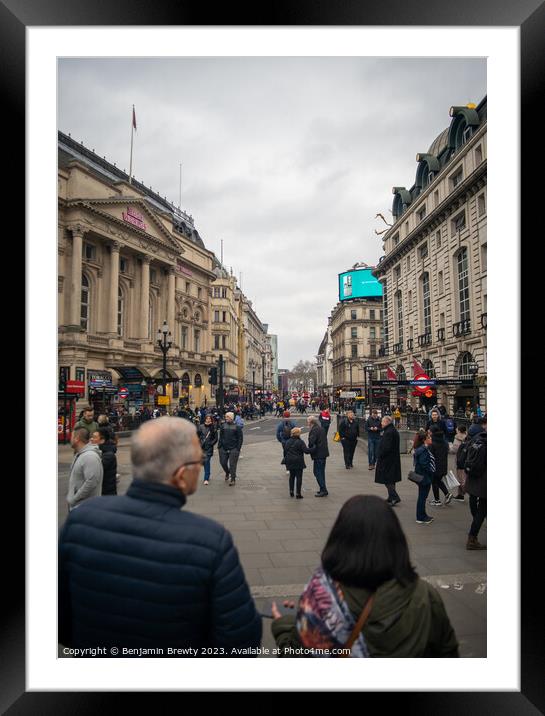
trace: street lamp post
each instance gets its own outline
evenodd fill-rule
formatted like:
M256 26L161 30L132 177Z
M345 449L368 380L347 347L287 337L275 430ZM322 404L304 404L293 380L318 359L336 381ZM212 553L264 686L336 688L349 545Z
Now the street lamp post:
M372 364L368 364L364 366L365 373L368 377L369 383L369 410L371 414L373 400L372 387L372 375L374 366Z
M474 400L474 412L476 413L477 409L478 397L478 388L476 382L476 376L478 372L479 368L478 364L476 362L468 363L468 370L472 377L473 382Z
M163 354L163 365L162 369L163 379L163 396L166 396L167 374L166 363L168 351L172 345L171 336L166 320L163 323L162 328L158 329L157 336L157 343Z

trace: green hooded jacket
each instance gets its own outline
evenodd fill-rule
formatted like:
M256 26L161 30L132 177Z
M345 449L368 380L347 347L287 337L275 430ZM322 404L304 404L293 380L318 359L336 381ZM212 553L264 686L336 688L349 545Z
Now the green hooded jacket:
M372 609L363 630L370 656L374 658L443 657L458 657L458 642L440 595L434 587L420 578L405 587L395 580L391 580L383 584L376 592ZM272 622L272 632L279 649L289 647L296 649L302 647L295 624L295 615L286 615ZM359 617L370 594L368 590L341 585L348 606L356 621ZM290 657L297 656L290 652Z

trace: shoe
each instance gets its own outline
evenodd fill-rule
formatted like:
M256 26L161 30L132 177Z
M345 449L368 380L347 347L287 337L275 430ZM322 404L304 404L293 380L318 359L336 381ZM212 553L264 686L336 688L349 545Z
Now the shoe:
M328 495L328 492L326 491L320 491L316 493L315 492L315 497L323 497Z
M369 471L373 470L373 466L369 465L368 470L371 470Z
M431 500L427 503L430 505L435 506L442 506L443 503L439 500Z
M434 518L432 517L428 517L423 520L416 520L416 523L419 524L429 524L434 521Z
M229 480L229 476L230 477L228 473L225 475L225 481Z
M230 485L228 486L234 486L235 484L235 479L233 479L231 478L228 484Z
M205 480L204 483L204 485L209 485L209 481L207 480Z
M401 502L401 499L399 498L396 499L391 502L392 506L396 505Z
M453 498L453 499L457 501L464 502L465 500L465 496L463 495L458 495Z
M373 470L375 469L375 464L374 464L370 466L370 469Z
M448 493L445 498L444 502L445 504L449 504L453 498L453 495L450 493Z
M350 469L350 466L349 465L345 465L346 470L347 469Z
M483 544L479 543L476 537L468 536L466 547L467 550L485 550L487 549L486 545L481 545Z
M290 492L290 497L294 497L294 492Z
M303 499L303 496L299 494L297 496L296 494L296 499Z

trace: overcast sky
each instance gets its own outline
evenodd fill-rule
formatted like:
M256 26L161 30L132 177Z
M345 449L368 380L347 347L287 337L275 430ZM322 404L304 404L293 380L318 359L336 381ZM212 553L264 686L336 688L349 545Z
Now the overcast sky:
M138 128L134 138L133 175L175 204L179 203L179 166L182 162L182 208L192 216L206 247L220 256L220 239L224 240L224 264L242 279L242 287L263 323L269 323L269 332L278 335L279 368L291 368L300 359L313 360L326 329L328 316L338 300L337 274L360 260L374 266L382 254L382 241L373 231L387 228L375 215L380 212L391 222L392 186L413 186L418 152L426 152L435 137L450 124L449 107L479 101L486 95L486 63L485 59L281 58L242 58L215 59L59 59L58 128L129 172L131 112L134 103Z

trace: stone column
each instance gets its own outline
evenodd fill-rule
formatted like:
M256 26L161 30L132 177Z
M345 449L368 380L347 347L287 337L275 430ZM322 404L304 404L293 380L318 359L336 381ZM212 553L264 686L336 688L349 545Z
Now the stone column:
M150 303L149 292L150 294L150 266L151 258L148 256L142 256L141 291L140 329L139 334L141 338L153 341L154 336L148 336L149 313Z
M110 268L110 292L108 329L108 333L117 336L118 332L118 303L119 281L119 265L120 251L121 245L117 242L113 242L110 246L111 251Z
M175 290L176 276L174 267L170 267L168 277L168 287L167 310L167 321L169 329L172 335L173 344L176 344L176 339L177 333L175 329Z
M82 251L84 231L81 226L72 227L72 255L71 278L70 307L70 325L79 328L81 324L81 299L82 277Z

